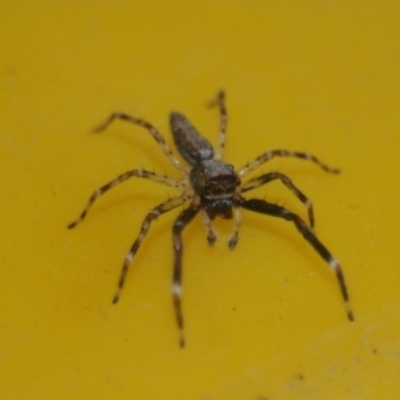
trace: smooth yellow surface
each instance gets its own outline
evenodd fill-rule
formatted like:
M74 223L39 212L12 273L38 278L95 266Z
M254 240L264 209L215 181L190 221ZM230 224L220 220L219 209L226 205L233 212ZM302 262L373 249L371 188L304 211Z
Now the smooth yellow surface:
M1 228L0 398L8 399L356 399L394 399L400 396L399 184L400 116L400 9L398 1L375 2L353 1L233 1L171 2L120 1L44 2L4 2L0 7L0 88ZM344 266L356 319L354 323L347 322L336 279L327 266L289 223L244 211L239 246L232 252L225 246L233 225L230 221L216 221L219 239L214 248L208 247L200 217L185 230L183 307L186 320L187 348L179 350L170 292L173 254L170 233L176 211L155 222L133 265L119 305L111 305L123 257L137 235L142 218L150 208L177 192L163 186L135 179L100 199L84 223L70 231L65 226L78 216L92 191L128 169L143 167L176 177L180 176L145 130L119 122L99 136L88 132L115 109L148 119L161 130L171 144L167 115L171 110L183 111L214 144L217 136L218 112L205 106L221 87L226 90L229 119L226 160L239 167L262 151L275 148L310 151L344 172L338 176L329 175L305 161L278 159L262 167L260 171L278 170L288 175L315 203L317 234ZM248 194L283 204L305 217L305 208L277 182Z

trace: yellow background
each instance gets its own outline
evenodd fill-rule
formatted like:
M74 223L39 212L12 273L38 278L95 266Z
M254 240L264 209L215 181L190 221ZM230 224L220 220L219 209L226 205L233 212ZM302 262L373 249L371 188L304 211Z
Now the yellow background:
M391 399L399 397L400 361L399 219L400 45L399 2L279 1L124 1L42 2L2 2L0 9L0 77L1 236L0 397L6 399L308 399ZM262 167L260 171L276 170L288 175L315 203L317 234L344 266L356 320L348 323L335 276L291 224L245 211L239 246L232 252L225 246L233 223L219 220L215 223L220 237L213 249L208 247L200 217L184 231L184 312L186 320L187 348L179 349L170 291L173 255L170 230L177 211L156 221L133 264L119 305L111 304L124 255L137 235L142 218L150 208L177 192L144 180L133 180L118 187L98 201L86 220L73 231L65 226L78 216L92 191L128 169L142 167L176 177L180 175L145 131L120 121L98 136L88 132L112 111L122 110L150 121L161 130L171 144L167 114L174 109L185 113L205 136L216 143L219 112L205 107L220 88L226 89L229 118L226 160L239 167L266 149L282 148L311 151L330 165L342 168L343 174L334 177L301 160L278 159ZM305 207L277 182L247 194L279 203L306 217Z

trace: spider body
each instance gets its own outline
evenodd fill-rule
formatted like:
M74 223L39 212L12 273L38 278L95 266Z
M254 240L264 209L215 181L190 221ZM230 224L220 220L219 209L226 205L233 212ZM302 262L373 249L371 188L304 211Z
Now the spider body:
M67 227L73 228L84 219L96 199L115 186L133 177L143 178L182 190L181 194L166 201L153 208L144 219L138 236L125 257L116 293L113 299L114 304L118 302L123 288L129 267L149 230L152 221L161 215L189 202L188 206L178 216L172 228L172 237L174 253L174 262L172 292L176 317L180 334L180 347L185 346L184 325L181 302L182 290L182 257L183 251L182 234L183 230L200 212L207 231L207 239L210 246L216 242L216 236L212 223L216 217L235 220L232 235L227 244L232 249L237 245L242 219L240 208L282 219L293 223L301 234L336 274L345 304L348 320L354 320L344 276L340 264L313 232L314 218L312 203L292 182L286 175L276 172L266 173L253 178L242 184L242 178L261 165L275 157L292 157L310 161L329 173L339 173L338 169L330 168L310 153L284 150L274 150L265 152L238 170L223 161L227 121L227 114L225 106L225 95L222 90L211 105L218 105L220 112L220 122L218 143L216 152L208 140L195 129L184 115L176 112L170 113L170 124L175 144L180 154L188 165L184 165L175 156L161 134L148 122L123 113L113 113L104 124L98 127L95 131L103 131L114 119L122 119L147 129L173 164L185 175L182 179L175 179L141 169L135 169L122 174L93 193L79 218ZM298 215L283 207L260 199L245 199L242 194L274 180L280 180L308 209L309 225Z
M232 197L240 183L240 179L234 170L232 165L223 163L222 161L213 159L201 161L194 165L190 173L189 178L190 184L197 195L199 195L204 202L218 202L218 200L226 200Z

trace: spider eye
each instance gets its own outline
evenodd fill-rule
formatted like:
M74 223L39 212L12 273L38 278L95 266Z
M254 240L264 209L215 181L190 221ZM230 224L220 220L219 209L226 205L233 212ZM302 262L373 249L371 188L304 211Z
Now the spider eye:
M236 185L232 184L232 182L222 180L216 182L214 181L210 182L207 189L208 189L209 195L218 197L221 196L225 197L225 196L229 197L230 196L234 193L236 189ZM231 179L227 179L225 180L229 180Z
M213 194L218 194L216 195L224 193L224 191L222 187L218 186L215 187L211 189L211 190Z

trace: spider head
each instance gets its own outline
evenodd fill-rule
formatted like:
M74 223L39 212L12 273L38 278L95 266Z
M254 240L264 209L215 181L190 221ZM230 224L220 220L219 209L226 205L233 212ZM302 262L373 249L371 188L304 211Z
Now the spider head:
M219 160L211 159L209 160L204 160L195 165L191 170L189 179L192 187L198 195L208 200L228 198L232 197L235 192L238 185L240 185L240 180L232 165L226 164Z

